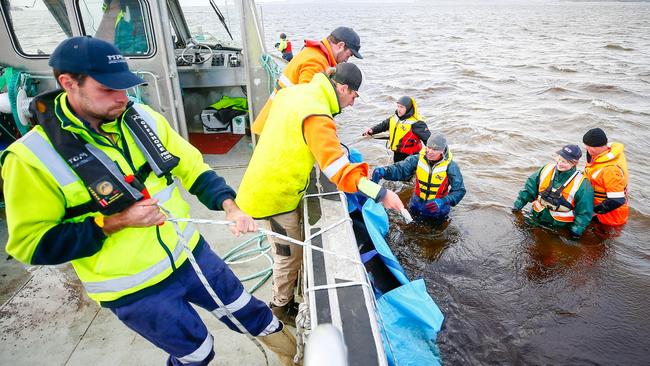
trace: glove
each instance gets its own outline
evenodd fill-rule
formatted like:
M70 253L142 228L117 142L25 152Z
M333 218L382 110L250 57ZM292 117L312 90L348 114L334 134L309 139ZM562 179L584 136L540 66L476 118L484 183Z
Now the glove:
M374 169L372 175L371 179L374 183L378 183L385 175L386 171L385 172L385 168L379 167Z
M372 128L367 128L362 135L363 136L371 136L373 133Z
M517 199L513 204L512 211L515 212L521 211L523 207L527 204L519 199Z
M441 209L443 209L446 204L447 206L447 202L443 199L439 198L437 198L432 201L424 205L430 212L436 212Z
M279 43L275 43L274 47L277 48L279 47L280 43L278 42Z
M600 204L594 206L594 213L599 214L603 214L607 213L606 209L605 209L604 205Z

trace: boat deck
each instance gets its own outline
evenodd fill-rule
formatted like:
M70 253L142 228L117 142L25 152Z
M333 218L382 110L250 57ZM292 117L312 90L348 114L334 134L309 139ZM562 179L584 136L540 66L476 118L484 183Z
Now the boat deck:
M86 296L80 283L70 265L26 267L3 254L0 267L0 364L31 365L130 365L137 366L160 365L166 362L167 355L122 324L109 310L101 308ZM206 311L198 309L214 337L216 357L210 365L264 365L263 354L244 336L230 331ZM244 138L227 155L205 155L206 162L234 188L238 187L250 156L249 139ZM199 229L215 251L222 255L252 235L236 238L224 226L198 225ZM209 211L193 196L185 194L191 205L193 218L224 219L224 213ZM233 270L239 277L256 272L268 266L268 260L261 258L253 262L234 266ZM267 303L271 298L271 280L253 294ZM6 243L7 232L4 210L0 211L0 242ZM270 365L281 365L272 353L268 351ZM245 284L246 289L252 286L250 282Z

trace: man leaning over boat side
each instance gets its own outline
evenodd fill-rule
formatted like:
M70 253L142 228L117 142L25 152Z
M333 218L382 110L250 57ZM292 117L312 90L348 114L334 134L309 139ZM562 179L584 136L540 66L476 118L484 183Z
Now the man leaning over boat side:
M235 192L203 160L200 152L174 131L164 117L145 105L129 102L125 90L143 84L144 80L130 72L126 61L115 46L105 41L89 37L71 37L59 44L48 61L62 89L40 94L29 107L39 125L10 146L1 157L9 237L6 249L9 254L24 263L34 265L51 265L71 262L89 297L111 311L127 326L169 354L168 365L207 365L214 356L213 338L191 303L211 311L232 330L238 330L226 317L225 309L218 307L196 275L183 249L185 242L192 251L206 278L228 309L248 331L277 352L285 365L291 365L295 347L295 339L264 303L247 293L238 279L215 253L191 223L179 223L183 238L179 238L173 224L165 220L161 207L176 218L189 218L189 204L180 196L178 181L211 210L225 210L227 219L236 222L230 228L234 234L256 230L255 222L238 208L234 200Z
M397 194L368 180L368 165L364 163L353 164L349 162L346 151L341 147L333 117L343 109L354 104L362 79L361 71L353 63L342 63L337 66L331 78L324 73L317 73L310 83L282 89L278 92L270 109L264 134L255 150L242 180L236 202L243 211L258 219L265 219L264 224L276 231L302 241L301 215L298 208L309 183L310 173L316 161L329 180L336 184L339 190L351 193L359 191L374 200L382 202L386 208L400 210L404 207ZM282 320L294 321L298 310L294 298L295 287L302 261L302 247L285 242L268 238L273 244L273 298L270 309Z
M295 85L309 83L316 73L324 72L328 67L335 67L337 64L345 62L353 55L359 59L363 58L359 52L361 44L359 35L351 28L347 27L338 27L332 31L330 35L324 38L320 41L312 40L305 40L303 49L287 64L279 78L275 89L256 118L251 128L252 132L261 135L273 100L278 90L287 87Z

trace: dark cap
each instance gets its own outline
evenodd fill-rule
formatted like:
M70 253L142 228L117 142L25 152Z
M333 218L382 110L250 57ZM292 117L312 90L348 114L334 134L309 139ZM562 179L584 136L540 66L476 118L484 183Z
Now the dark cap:
M286 34L284 33L280 33L280 38L282 39L286 39Z
M118 90L124 90L145 83L145 81L130 71L126 60L117 48L112 44L103 40L86 36L70 37L59 44L50 56L49 65L54 69L64 72L87 74L101 84L111 89Z
M407 108L405 109L407 110L411 110L409 109L413 106L412 99L408 96L401 96L397 101L397 103Z
M583 143L588 146L593 147L599 147L606 146L608 141L607 137L604 131L600 128L594 128L587 131L583 137Z
M351 28L347 27L339 27L332 31L331 35L337 39L344 42L347 47L351 50L353 55L357 58L361 59L363 58L359 52L360 48L360 38L358 34Z
M569 144L571 145L566 145L561 149L556 152L559 155L563 158L570 162L577 163L580 159L582 155L582 151L578 145Z
M427 142L426 146L434 150L439 151L445 151L447 147L447 142L445 136L441 133L433 133L435 134L431 134L427 141Z
M331 79L337 83L347 85L351 89L358 92L362 82L362 73L360 69L354 64L349 62L344 62L346 63L341 63L336 66L336 72L332 75Z

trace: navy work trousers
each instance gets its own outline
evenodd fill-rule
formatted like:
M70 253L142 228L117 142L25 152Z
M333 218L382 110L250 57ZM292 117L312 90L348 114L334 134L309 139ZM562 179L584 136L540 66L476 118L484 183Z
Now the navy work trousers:
M207 365L214 356L213 339L199 315L190 303L195 304L211 312L230 328L237 331L233 323L228 319L223 309L218 307L202 284L188 261L172 274L168 285L157 292L150 294L131 303L110 309L123 323L158 347L169 353L168 365ZM199 244L205 247L195 251L196 260L212 287L226 307L253 336L264 336L280 330L281 326L266 304L248 294L239 280L222 260L211 249L202 239Z

